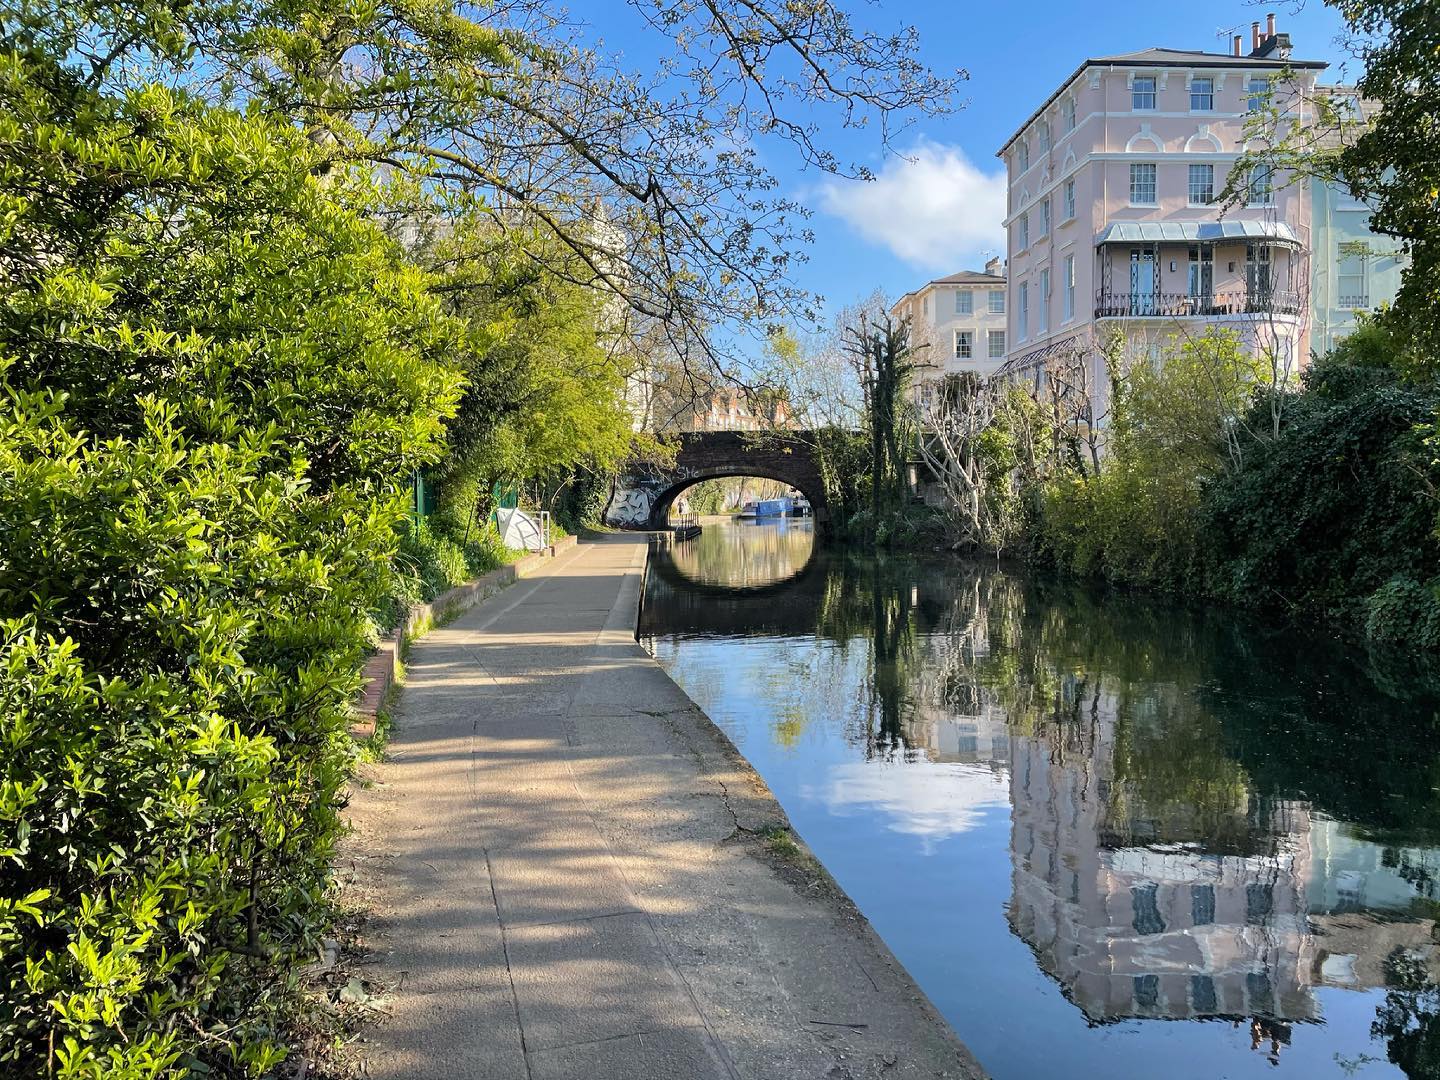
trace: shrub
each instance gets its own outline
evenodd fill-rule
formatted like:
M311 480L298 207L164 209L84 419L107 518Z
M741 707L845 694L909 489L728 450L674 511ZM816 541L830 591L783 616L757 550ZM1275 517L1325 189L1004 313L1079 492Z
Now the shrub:
M1395 577L1365 600L1365 630L1368 637L1378 641L1404 642L1428 648L1440 648L1440 578L1425 585L1405 577Z
M187 1072L259 1076L282 1058L295 969L324 931L329 864L351 752L345 730L370 614L388 593L401 504L395 481L437 456L443 421L457 399L463 339L426 293L428 283L366 219L367 188L348 174L313 175L310 143L284 126L200 106L155 85L115 99L85 88L46 57L0 52L0 541L0 1075L127 1079Z

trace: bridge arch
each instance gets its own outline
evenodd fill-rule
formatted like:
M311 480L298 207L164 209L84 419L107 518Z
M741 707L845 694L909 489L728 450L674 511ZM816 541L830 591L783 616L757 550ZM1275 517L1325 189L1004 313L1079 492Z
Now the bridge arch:
M829 516L824 484L807 433L697 432L680 435L673 463L633 462L618 479L603 516L607 526L651 531L666 528L669 510L678 494L702 480L749 475L782 483L798 490L811 504L818 536L828 528Z

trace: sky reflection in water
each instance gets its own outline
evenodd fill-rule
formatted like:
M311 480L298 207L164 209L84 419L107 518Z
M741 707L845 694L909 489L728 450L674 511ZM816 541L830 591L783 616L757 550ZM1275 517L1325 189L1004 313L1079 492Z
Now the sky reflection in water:
M652 557L641 634L675 679L725 728L781 799L797 828L988 1069L999 1079L1061 1076L1272 1077L1440 1077L1440 962L1435 945L1440 851L1440 698L1433 675L1403 658L1376 656L1236 616L1023 581L1010 573L959 564L846 559L812 551L807 525L709 526L701 538Z

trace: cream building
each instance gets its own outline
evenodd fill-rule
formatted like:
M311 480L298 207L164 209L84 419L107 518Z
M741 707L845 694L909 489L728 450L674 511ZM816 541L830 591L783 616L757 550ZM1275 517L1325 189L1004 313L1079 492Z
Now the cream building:
M1252 348L1272 350L1293 370L1308 356L1308 299L1311 217L1309 188L1259 170L1246 179L1245 205L1222 209L1217 200L1245 143L1245 123L1270 100L1301 123L1310 120L1310 100L1323 62L1292 59L1289 36L1275 31L1273 15L1264 31L1255 23L1248 52L1237 35L1230 54L1156 48L1086 60L1023 123L999 152L1007 167L1009 284L1007 374L1034 379L1056 357L1083 361L1092 391L1102 396L1107 382L1097 345L1117 329L1130 349L1151 355L1172 338L1218 325L1236 330ZM1283 71L1295 77L1286 83L1272 81Z
M922 374L916 379L917 393L923 395L927 385L949 374L968 371L987 377L1000 368L1008 355L1006 278L1002 261L997 257L987 262L983 271L964 271L931 281L901 297L891 310L892 319L910 324L912 346L921 349Z

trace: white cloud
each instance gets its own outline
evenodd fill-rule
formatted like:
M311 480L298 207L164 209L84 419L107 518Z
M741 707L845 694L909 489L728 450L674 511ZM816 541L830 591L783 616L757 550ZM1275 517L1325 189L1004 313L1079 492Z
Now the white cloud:
M820 190L821 208L849 223L865 239L885 247L907 263L928 270L948 273L968 268L979 269L983 253L1004 253L1005 175L1003 170L988 174L976 167L958 147L923 140L903 158L894 158L870 181L829 180Z
M888 816L887 827L894 832L921 837L923 849L931 850L935 843L980 826L989 810L1009 807L1009 785L1007 772L981 764L911 762L901 766L857 762L834 765L822 787L804 786L801 794L822 800L833 815L844 816L851 813L880 811Z

